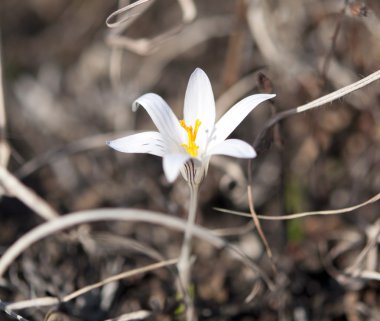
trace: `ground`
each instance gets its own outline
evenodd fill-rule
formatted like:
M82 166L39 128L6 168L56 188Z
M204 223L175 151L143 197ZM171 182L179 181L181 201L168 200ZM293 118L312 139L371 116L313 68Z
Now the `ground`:
M166 217L186 221L189 199L188 187L182 178L169 185L163 174L161 158L149 155L116 153L104 143L135 131L154 130L154 125L144 111L132 112L132 101L148 91L163 96L180 118L187 81L196 66L204 69L212 82L219 116L244 96L257 93L276 93L276 98L255 109L232 135L253 144L259 156L251 161L220 157L213 159L200 191L196 223L206 229L194 242L191 292L199 320L250 320L341 321L380 320L380 299L378 246L380 227L378 198L349 212L332 215L315 215L287 220L269 220L260 216L261 227L272 253L272 258L251 218L222 212L218 208L250 213L247 187L252 186L255 212L267 217L314 211L342 209L366 202L380 192L380 87L378 81L307 112L289 114L265 130L267 123L281 112L293 109L358 81L376 71L380 64L380 4L377 0L359 1L330 0L320 1L293 0L287 1L223 0L195 1L196 14L192 17L192 1L163 0L145 2L126 14L132 20L124 21L124 14L106 19L129 1L77 0L33 0L23 1L1 0L0 22L4 103L0 103L0 149L2 197L0 203L0 252L1 256L26 233L51 220L40 213L57 213L62 217L80 211L104 208L142 209L165 214L159 224L139 221L121 221L107 219L107 211L102 221L80 224L50 234L27 246L0 277L0 300L8 304L38 298L59 299L42 307L34 301L26 308L13 310L30 321L158 320L183 320L184 305L179 296L175 264L135 273L70 299L66 297L77 290L119 274L178 257L184 233L166 226ZM12 320L8 314L0 310L0 320ZM28 203L27 199L31 194L37 197ZM185 20L179 3L183 4Z

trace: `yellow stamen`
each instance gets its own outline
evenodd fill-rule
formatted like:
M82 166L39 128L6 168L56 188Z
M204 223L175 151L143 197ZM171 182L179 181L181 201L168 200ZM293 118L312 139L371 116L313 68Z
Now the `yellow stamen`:
M184 120L180 120L180 125L186 130L188 137L188 144L181 144L192 157L196 157L198 154L199 145L198 147L195 143L199 127L201 124L201 122L198 118L195 123L195 126L194 130L192 126L187 126Z

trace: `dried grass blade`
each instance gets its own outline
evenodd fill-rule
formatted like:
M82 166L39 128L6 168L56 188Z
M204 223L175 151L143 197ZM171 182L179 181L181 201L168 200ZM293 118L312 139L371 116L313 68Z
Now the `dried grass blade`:
M107 278L101 281L91 285L86 286L70 294L65 296L62 300L64 302L70 301L70 300L99 287L112 282L126 278L139 274L155 270L164 267L176 264L178 259L171 259L156 263L143 267L121 273Z
M252 189L251 185L248 185L248 197L250 213L255 225L262 240L266 249L267 254L270 259L272 259L272 252L270 248L269 244L261 227L261 225L256 212L254 208L253 203Z
M5 102L3 82L3 69L2 48L2 44L1 33L0 36L0 166L8 167L7 166L10 155L10 149L8 143L6 139L6 121Z
M340 209L333 210L315 211L306 212L291 214L281 216L257 215L258 219L271 220L288 220L306 217L316 215L334 215L348 213L370 204L377 202L380 198L380 192L368 200L362 203L353 206ZM251 214L245 212L237 211L230 210L216 207L213 208L216 210L225 213L246 217L252 217Z
M263 128L260 132L255 141L254 146L258 144L264 136L265 132L271 127L281 120L287 117L313 109L324 105L342 97L357 90L362 88L380 79L380 70L379 70L352 84L346 86L342 88L331 93L321 97L308 103L292 109L281 112L270 118L266 123Z
M15 313L10 309L9 309L8 305L4 303L4 302L0 300L0 310L4 311L5 313L14 319L21 321L28 321L28 320L19 315Z
M177 218L155 212L133 209L99 209L95 210L91 210L69 214L60 217L56 219L42 224L31 230L18 239L0 258L0 279L15 259L26 249L34 243L50 235L63 230L80 224L101 221L117 221L144 222L152 224L157 224L178 230L184 231L187 222ZM273 284L266 274L241 250L237 247L223 239L215 235L208 229L198 226L193 226L193 235L206 241L218 248L225 248L234 254L237 254L240 259L262 277L270 289L274 288Z
M106 20L106 25L110 28L116 28L125 25L126 23L131 24L134 20L151 6L154 2L154 0L140 0L125 6L115 11L108 16ZM114 23L113 20L117 20Z
M33 190L26 186L20 181L4 167L0 166L0 185L2 185L7 193L12 196L16 197L25 204L29 207L45 220L52 220L60 216L45 200L44 200L33 191Z
M141 311L137 311L130 313L121 315L121 316L115 318L104 320L107 321L134 321L143 320L151 316L152 313L150 311L144 310L139 310Z

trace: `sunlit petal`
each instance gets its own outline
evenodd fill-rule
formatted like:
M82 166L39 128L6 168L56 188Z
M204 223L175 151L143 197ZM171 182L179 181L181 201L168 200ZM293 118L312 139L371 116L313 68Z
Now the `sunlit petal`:
M215 102L213 92L209 78L203 70L198 67L192 74L189 80L185 96L184 107L184 119L187 125L193 126L198 118L202 123L200 128L201 136L205 133L208 135L213 128L215 121Z
M178 120L169 106L159 95L153 93L149 93L140 97L134 102L133 107L134 112L140 105L146 110L159 131L163 135L167 138L174 140L179 143L184 139L183 136L184 134L182 129L179 124Z
M227 138L252 110L261 103L276 96L275 95L269 94L257 94L248 97L240 101L228 110L215 125L214 137L217 143Z
M267 94L260 94L247 97L236 104L215 124L215 104L213 92L209 79L202 69L197 68L190 77L186 92L184 103L184 118L180 120L176 117L166 102L158 95L151 93L146 94L137 99L133 105L134 112L141 105L151 117L159 132L147 132L133 135L111 141L107 144L116 150L127 153L147 153L163 157L163 164L164 172L169 182L173 182L181 172L189 184L200 184L207 173L208 164L212 155L223 155L242 158L256 158L256 153L252 146L245 142L237 139L231 139L225 140L232 132L257 105L276 96Z
M164 172L166 177L169 182L173 182L177 177L179 174L182 167L189 158L190 160L190 155L188 154L182 153L184 154L178 153L180 154L170 154L164 155L163 160L163 164Z
M167 150L167 145L164 138L160 133L156 132L145 132L136 134L117 139L107 142L110 147L118 151L126 153L146 153L158 156L163 157Z
M208 155L223 155L235 157L240 158L253 158L257 155L255 151L252 146L245 142L241 140L237 139L229 139L219 143L215 145L209 150Z

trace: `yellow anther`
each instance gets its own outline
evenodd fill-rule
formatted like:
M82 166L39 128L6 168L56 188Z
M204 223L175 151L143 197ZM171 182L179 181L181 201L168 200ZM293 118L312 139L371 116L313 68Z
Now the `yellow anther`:
M199 145L198 147L195 143L195 141L197 136L198 130L201 124L201 122L198 118L195 123L195 125L194 130L192 126L187 126L184 120L180 120L180 125L186 130L188 137L188 144L181 144L192 157L196 157L198 154Z

